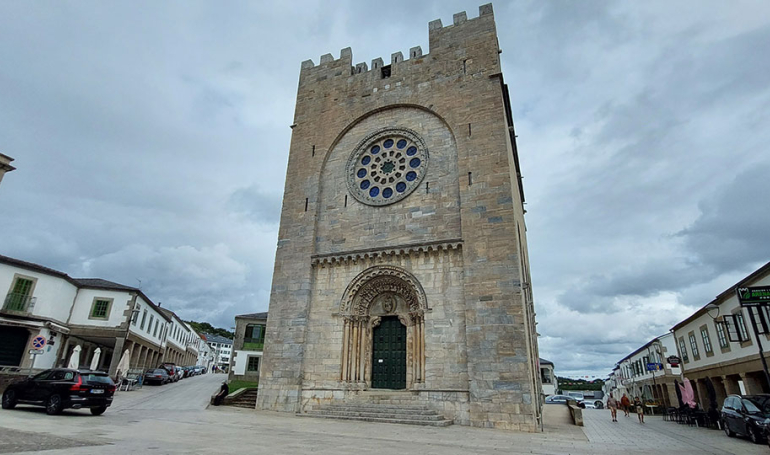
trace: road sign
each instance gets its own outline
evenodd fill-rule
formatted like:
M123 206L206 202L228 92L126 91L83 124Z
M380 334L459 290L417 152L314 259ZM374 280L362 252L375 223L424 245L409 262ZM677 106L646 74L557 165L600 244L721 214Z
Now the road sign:
M44 353L42 349L30 349L29 352L30 355L40 355Z
M760 287L742 287L736 288L736 292L741 305L742 306L757 306L763 304L770 304L770 286L764 286Z
M32 346L34 349L41 350L45 347L46 343L46 340L44 336L38 335L32 341Z
M647 371L659 371L663 369L663 365L660 363L647 363L646 365Z

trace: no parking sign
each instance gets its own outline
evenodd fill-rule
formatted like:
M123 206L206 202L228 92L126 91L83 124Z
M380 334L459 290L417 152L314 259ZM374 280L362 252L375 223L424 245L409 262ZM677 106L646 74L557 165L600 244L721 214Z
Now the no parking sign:
M33 339L31 344L33 349L42 349L46 346L46 341L45 337L39 335L34 338Z

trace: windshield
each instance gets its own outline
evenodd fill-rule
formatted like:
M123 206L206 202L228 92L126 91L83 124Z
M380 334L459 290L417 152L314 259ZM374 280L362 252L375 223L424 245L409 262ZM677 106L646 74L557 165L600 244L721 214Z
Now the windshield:
M746 407L746 411L753 413L756 412L761 413L760 409L765 409L765 412L767 412L767 397L752 397L749 399L744 397L743 404Z

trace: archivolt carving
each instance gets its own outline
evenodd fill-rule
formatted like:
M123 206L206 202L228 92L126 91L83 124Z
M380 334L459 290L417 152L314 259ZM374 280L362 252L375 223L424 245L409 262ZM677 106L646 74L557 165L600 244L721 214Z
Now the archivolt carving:
M359 389L367 389L371 384L373 341L373 330L380 324L383 317L390 316L397 316L400 322L407 327L407 366L406 377L408 389L425 382L425 350L424 317L427 306L424 290L414 276L402 268L384 265L371 267L358 275L347 288L340 303L340 314L344 321L341 359L340 380L344 387Z
M371 267L358 275L348 286L343 295L340 305L340 315L355 315L364 316L369 314L369 310L375 298L380 295L387 292L396 294L403 298L408 306L410 313L424 313L427 308L424 290L415 277L407 271L399 267L382 265Z

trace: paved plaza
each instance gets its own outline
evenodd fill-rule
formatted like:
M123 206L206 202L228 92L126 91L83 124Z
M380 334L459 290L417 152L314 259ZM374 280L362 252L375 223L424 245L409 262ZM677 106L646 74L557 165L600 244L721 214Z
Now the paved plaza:
M684 426L651 416L645 425L638 424L635 417L624 418L621 414L619 423L612 423L607 410L588 410L584 411L585 427L581 428L569 424L566 408L558 405L547 406L545 432L534 434L472 428L456 425L440 428L303 418L288 414L224 407L207 407L208 397L216 391L224 376L207 374L164 386L146 386L141 390L118 393L114 406L101 417L92 417L88 411L70 410L59 416L48 416L41 408L23 407L10 411L0 411L0 453L95 454L114 453L197 454L227 453L312 454L409 454L432 455L504 454L645 454L654 453L699 454L766 454L770 449L765 445L755 445L746 440L727 437L720 431Z

